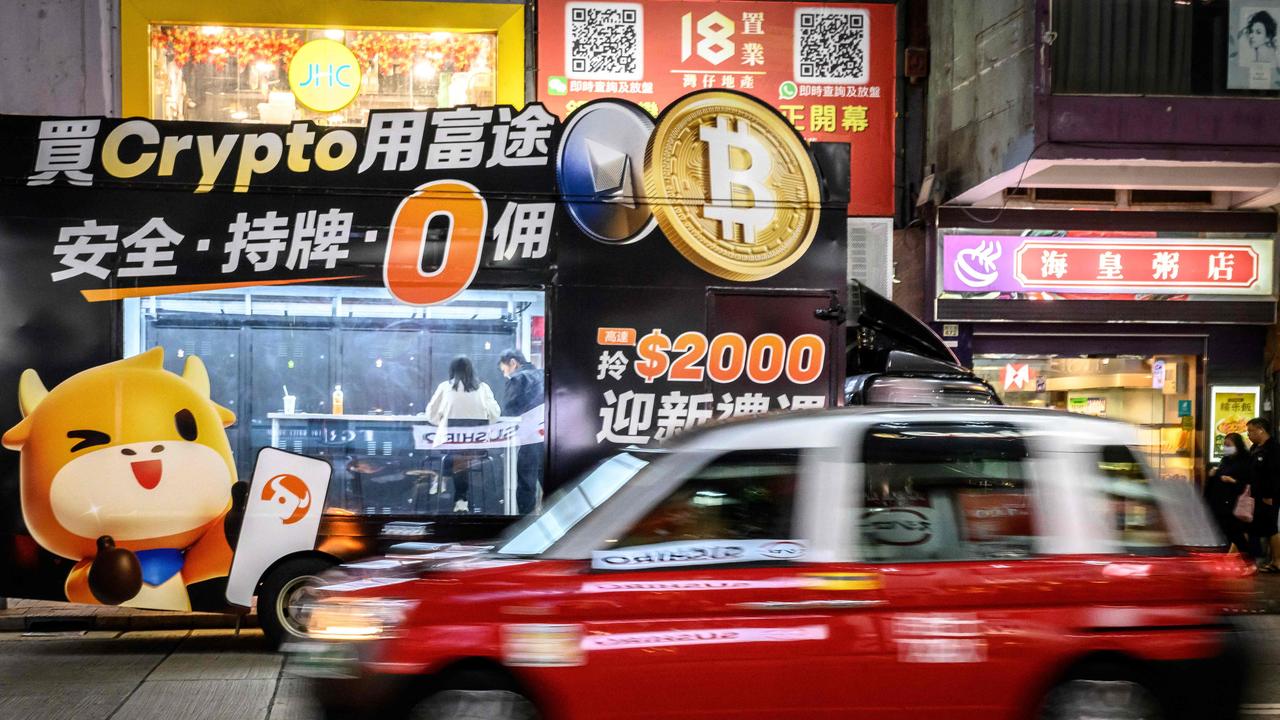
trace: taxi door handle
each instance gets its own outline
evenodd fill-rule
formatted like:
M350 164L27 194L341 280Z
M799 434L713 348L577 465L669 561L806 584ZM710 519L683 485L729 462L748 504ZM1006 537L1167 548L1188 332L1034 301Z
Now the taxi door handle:
M767 601L734 603L732 607L753 610L778 611L795 611L829 609L848 609L875 606L883 604L883 600L871 599L834 599L830 600L784 601Z

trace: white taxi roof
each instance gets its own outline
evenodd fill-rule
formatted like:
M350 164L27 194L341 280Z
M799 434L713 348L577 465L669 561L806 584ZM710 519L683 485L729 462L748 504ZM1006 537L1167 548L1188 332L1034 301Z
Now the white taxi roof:
M748 448L813 448L847 445L851 437L874 425L893 423L996 423L1013 425L1026 436L1052 438L1058 449L1091 448L1099 445L1136 444L1138 438L1136 428L1122 422L1060 411L999 406L975 408L901 406L897 407L854 407L808 412L774 413L710 425L701 430L683 436L672 446L684 450L722 450Z

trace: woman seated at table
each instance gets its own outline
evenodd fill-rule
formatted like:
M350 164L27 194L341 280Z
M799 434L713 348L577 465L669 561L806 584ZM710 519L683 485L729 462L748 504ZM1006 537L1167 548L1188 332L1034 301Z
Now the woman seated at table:
M485 425L497 420L501 411L490 387L477 379L472 362L465 355L459 355L451 361L449 369L450 377L437 387L427 407L427 420L437 426L440 433L445 433L449 427ZM454 512L469 512L470 469L488 455L484 450L450 450L451 469L445 469L445 474L453 476L455 506Z

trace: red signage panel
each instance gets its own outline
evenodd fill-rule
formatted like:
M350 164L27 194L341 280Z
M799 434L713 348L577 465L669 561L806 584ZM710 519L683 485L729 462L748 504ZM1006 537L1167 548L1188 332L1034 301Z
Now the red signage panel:
M561 116L589 100L614 96L634 101L654 114L691 89L722 88L749 93L773 105L810 141L848 142L851 147L851 198L848 213L857 216L892 216L894 208L894 99L896 24L894 6L882 4L825 5L820 3L646 0L642 2L539 1L539 101Z
M1166 286L1170 288L1251 288L1259 281L1259 254L1247 244L1180 246L1146 242L1114 242L1107 245L1030 241L1022 244L1015 257L1016 276L1023 284L1050 287L1097 287Z

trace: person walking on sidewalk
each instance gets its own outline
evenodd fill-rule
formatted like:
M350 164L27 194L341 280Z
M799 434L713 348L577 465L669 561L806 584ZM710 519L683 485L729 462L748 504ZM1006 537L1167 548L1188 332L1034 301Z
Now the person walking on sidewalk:
M1233 515L1238 498L1251 481L1251 459L1242 436L1237 433L1229 433L1224 438L1221 463L1210 471L1205 487L1205 498L1211 509L1214 518L1225 536L1233 546L1251 562L1257 558L1259 550L1255 542L1251 544L1247 526Z
M1277 532L1277 518L1280 508L1277 504L1277 497L1280 493L1280 443L1272 437L1273 429L1271 422L1265 418L1258 417L1247 422L1247 433L1252 445L1250 453L1252 469L1250 480L1251 492L1257 503L1251 529L1251 541L1257 543L1260 553L1258 561L1259 569L1265 572L1280 572L1275 562L1276 556L1272 546L1272 541Z

